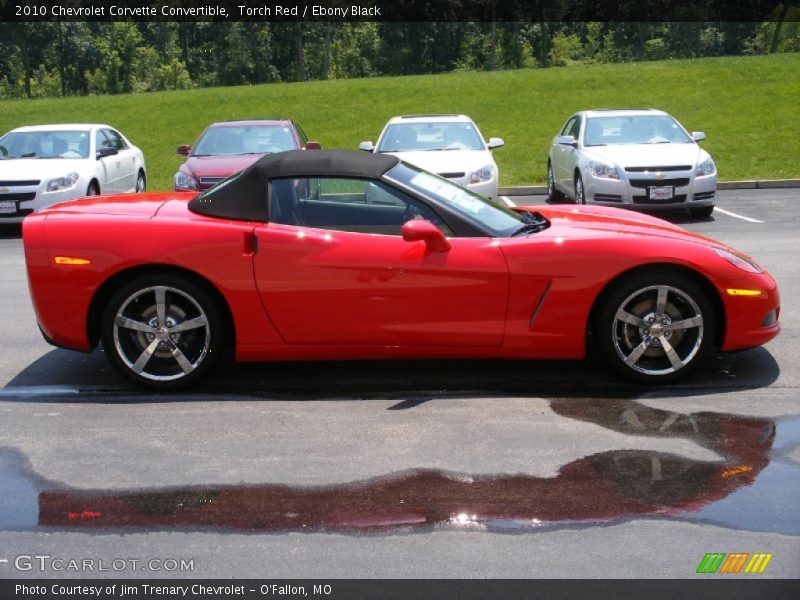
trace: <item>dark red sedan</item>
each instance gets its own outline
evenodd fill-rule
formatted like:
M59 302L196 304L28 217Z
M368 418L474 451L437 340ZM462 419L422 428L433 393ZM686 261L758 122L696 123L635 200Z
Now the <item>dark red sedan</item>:
M288 118L279 120L237 120L217 122L210 125L201 135L193 147L185 145L178 147L177 153L188 157L175 175L173 188L177 191L195 191L208 189L223 179L247 167L265 154L300 149L320 149L320 143L309 141L301 126Z
M590 341L614 368L635 379L655 383L679 379L717 351L739 350L764 344L779 333L780 298L775 280L749 257L725 245L650 216L607 207L537 206L511 209L390 156L340 151L297 151L267 155L243 171L200 194L160 193L75 200L26 217L23 232L29 282L38 320L46 339L59 346L89 352L102 340L106 355L127 379L152 388L176 387L199 379L229 347L240 361L327 359L477 358L583 359Z

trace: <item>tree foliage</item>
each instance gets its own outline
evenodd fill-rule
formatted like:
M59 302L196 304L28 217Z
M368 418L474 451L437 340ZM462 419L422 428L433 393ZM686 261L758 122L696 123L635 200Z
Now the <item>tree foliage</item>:
M257 84L271 82L433 73L457 70L511 69L674 58L800 51L800 9L779 6L767 23L698 22L646 23L553 22L543 12L533 17L541 20L518 23L497 22L345 23L316 22L304 23L217 23L197 22L163 23L106 22L0 23L0 98L32 98L74 95L134 93L207 86Z

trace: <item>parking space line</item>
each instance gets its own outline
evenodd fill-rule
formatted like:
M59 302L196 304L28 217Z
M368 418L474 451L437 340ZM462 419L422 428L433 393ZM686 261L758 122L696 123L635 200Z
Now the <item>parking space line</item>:
M507 196L500 196L500 199L504 201L509 207L514 207L517 205Z
M749 222L756 223L764 223L764 221L741 215L740 214L725 210L715 205L714 211L736 218L738 218Z

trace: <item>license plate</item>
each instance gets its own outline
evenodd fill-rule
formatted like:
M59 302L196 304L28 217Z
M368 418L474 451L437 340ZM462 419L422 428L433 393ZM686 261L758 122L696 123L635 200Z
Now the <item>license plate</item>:
M673 198L673 187L669 186L660 186L656 187L649 187L649 198L652 200L669 200Z
M17 206L15 202L11 201L0 201L0 214L11 214L17 212Z

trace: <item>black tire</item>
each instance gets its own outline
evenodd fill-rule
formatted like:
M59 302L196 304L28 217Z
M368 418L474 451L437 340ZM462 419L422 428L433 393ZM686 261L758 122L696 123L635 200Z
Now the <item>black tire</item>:
M689 277L679 272L662 270L651 273L639 274L620 281L606 296L593 324L593 335L601 358L626 377L641 382L656 384L674 381L686 376L714 355L714 343L716 328L716 319L713 307L705 291ZM680 321L684 327L674 327Z
M141 170L138 171L135 190L136 193L144 193L146 190L146 178L145 173Z
M170 274L141 276L123 285L110 299L103 313L101 324L101 337L106 355L111 363L126 379L144 388L164 390L181 388L199 380L213 367L222 352L225 342L224 322L218 305L212 295L199 285L187 278ZM159 309L159 300L164 309Z
M564 200L564 194L556 189L554 177L551 164L548 160L547 171L548 202L558 202Z
M691 217L696 218L710 218L714 210L714 206L707 206L709 207L695 208L689 209Z
M89 185L87 189L86 196L95 196L100 194L99 186L96 181L92 181Z
M586 201L585 190L583 182L582 177L579 172L576 172L574 180L575 202L577 204L585 205Z

